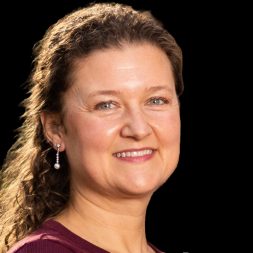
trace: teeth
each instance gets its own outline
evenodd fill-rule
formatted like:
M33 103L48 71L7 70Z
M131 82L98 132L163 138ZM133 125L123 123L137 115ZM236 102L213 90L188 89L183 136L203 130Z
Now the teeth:
M138 157L146 155L149 155L153 153L153 150L149 149L145 150L139 151L126 152L124 152L116 153L115 156L119 158L121 157L125 158L123 157Z

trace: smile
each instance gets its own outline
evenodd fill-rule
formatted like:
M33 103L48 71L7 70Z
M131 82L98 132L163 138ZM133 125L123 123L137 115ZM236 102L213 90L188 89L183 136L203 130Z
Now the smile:
M119 152L112 154L118 158L133 157L141 157L149 155L150 155L155 151L152 149L142 149L144 150L129 151Z

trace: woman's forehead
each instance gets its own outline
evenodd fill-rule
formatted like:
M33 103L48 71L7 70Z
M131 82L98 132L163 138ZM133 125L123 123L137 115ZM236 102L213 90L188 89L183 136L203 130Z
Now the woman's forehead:
M72 75L72 84L75 84L79 86L87 86L88 89L98 88L99 86L106 87L115 89L119 87L123 87L124 85L136 87L136 84L143 83L149 86L160 85L164 85L169 83L174 84L174 79L170 62L167 56L163 51L156 47L148 44L142 45L129 45L122 48L112 48L104 50L97 50L87 57L76 60Z

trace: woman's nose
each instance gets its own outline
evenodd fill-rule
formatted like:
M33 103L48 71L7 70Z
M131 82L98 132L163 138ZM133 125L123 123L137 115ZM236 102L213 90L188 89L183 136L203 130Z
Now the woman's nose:
M123 137L132 138L136 140L140 140L150 135L152 131L152 129L147 119L144 114L141 110L131 110L124 115L124 124L121 130L121 136Z

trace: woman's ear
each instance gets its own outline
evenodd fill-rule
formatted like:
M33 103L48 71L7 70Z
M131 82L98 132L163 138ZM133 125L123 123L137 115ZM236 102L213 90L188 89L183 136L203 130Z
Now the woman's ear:
M65 145L63 137L64 133L64 128L61 122L61 120L58 114L49 113L45 112L43 112L40 114L40 118L43 128L44 135L45 137L51 145L52 145L55 149L57 144L60 144L60 151L66 150L65 149Z

